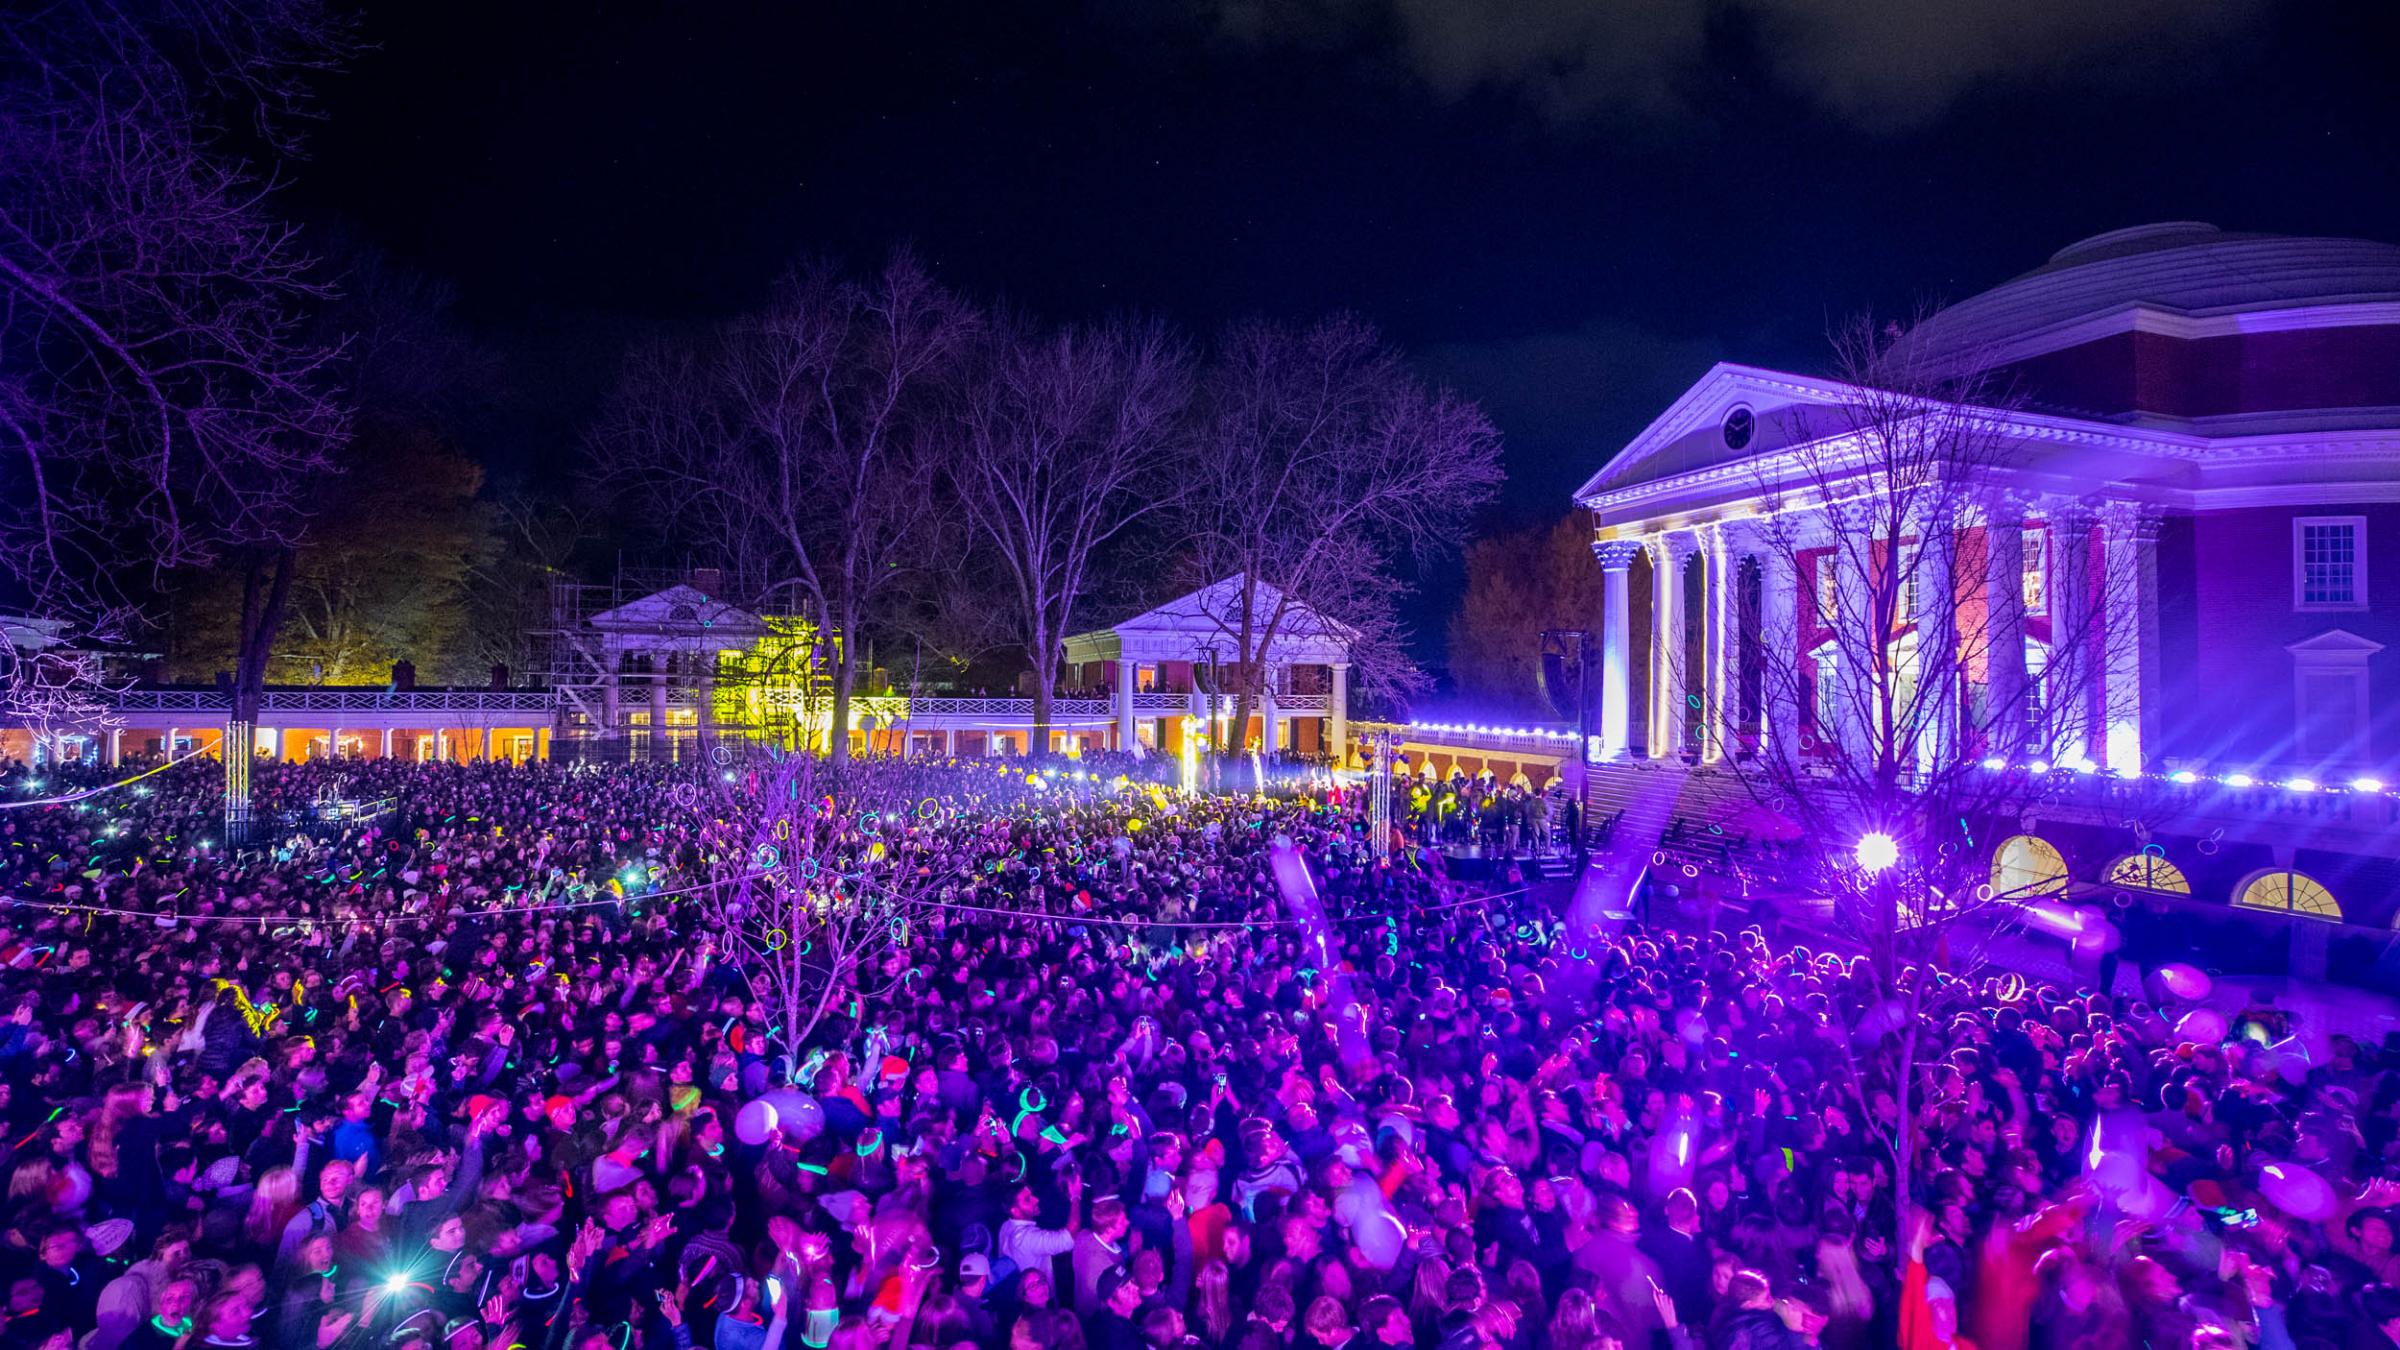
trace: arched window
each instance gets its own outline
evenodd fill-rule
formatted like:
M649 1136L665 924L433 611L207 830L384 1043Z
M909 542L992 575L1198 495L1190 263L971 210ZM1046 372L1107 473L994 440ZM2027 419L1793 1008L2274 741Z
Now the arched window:
M2338 920L2341 916L2340 904L2323 884L2305 874L2287 870L2273 870L2252 874L2236 891L2234 901L2236 906L2312 916Z
M2068 869L2061 853L2047 841L2033 835L2017 835L2005 839L1994 853L1991 884L1995 898L2019 899L2062 894L2069 881Z
M2189 880L2179 867L2157 854L2145 852L2128 855L2111 864L2106 874L2106 884L2163 893L2189 895L2192 889Z

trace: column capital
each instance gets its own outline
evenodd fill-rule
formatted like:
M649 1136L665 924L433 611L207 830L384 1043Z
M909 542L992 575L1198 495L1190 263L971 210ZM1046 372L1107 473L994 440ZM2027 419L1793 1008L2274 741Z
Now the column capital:
M1645 545L1642 541L1626 539L1611 539L1592 542L1592 552L1599 563L1606 571L1621 571L1629 569L1634 560L1644 551Z
M2108 501L2100 504L2098 511L2100 523L2111 536L2120 536L2142 543L2155 542L2158 536L2162 515L2161 509L2152 503L2128 501Z
M1661 532L1644 537L1642 544L1648 551L1654 565L1679 565L1699 551L1700 542L1695 532L1680 530Z

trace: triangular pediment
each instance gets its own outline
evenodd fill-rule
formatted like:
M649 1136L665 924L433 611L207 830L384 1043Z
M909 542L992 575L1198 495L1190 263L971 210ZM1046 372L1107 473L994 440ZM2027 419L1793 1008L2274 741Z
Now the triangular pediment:
M1616 454L1576 492L1579 504L1610 491L1661 478L1755 457L1827 433L1826 412L1843 406L1852 394L1845 383L1732 363L1718 363ZM1746 421L1733 421L1737 412L1746 413Z
M1242 629L1243 584L1238 575L1185 594L1104 629L1069 637L1069 659L1101 659L1114 653L1144 653L1180 659L1213 650L1224 652ZM1348 645L1357 638L1354 630L1300 602L1287 600L1281 590L1263 581L1251 589L1252 617L1260 625L1280 613L1271 660L1306 662L1346 660Z
M765 634L767 626L757 614L711 597L689 584L679 584L600 613L588 620L593 628L603 632L629 632L720 636L729 640L750 640Z
M2336 628L2285 646L2285 650L2296 656L2323 658L2352 657L2362 659L2383 650L2383 645L2343 629Z

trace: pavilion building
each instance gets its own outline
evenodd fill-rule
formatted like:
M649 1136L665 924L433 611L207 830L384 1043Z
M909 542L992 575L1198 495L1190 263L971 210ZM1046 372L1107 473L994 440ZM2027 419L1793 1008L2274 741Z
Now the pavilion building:
M513 685L504 669L484 688L420 688L404 660L388 685L270 687L264 696L252 753L293 761L328 758L464 761L488 759L679 760L753 743L824 748L833 717L826 659L839 640L792 616L754 612L721 597L716 574L701 572L651 588L565 587L539 672L525 685ZM1124 750L1181 757L1187 748L1231 743L1238 689L1252 688L1246 741L1301 759L1339 759L1346 747L1350 631L1263 585L1248 589L1265 642L1251 641L1262 668L1255 682L1242 677L1242 586L1230 578L1066 642L1067 667L1050 703L1047 745L1038 745L1030 687L1002 696L916 693L861 681L852 701L849 736L852 753L987 756ZM220 688L130 685L111 694L111 712L88 726L52 728L40 746L31 727L0 727L0 755L30 760L220 751L230 699Z
M1958 600L1997 633L1991 665L1961 699L2016 699L2086 718L2075 765L2090 783L1996 845L1995 865L2054 879L2058 890L2168 895L2391 928L2400 910L2400 456L2400 246L2368 241L2240 235L2188 222L2123 230L2072 244L2029 273L1931 315L1903 338L1911 362L1949 363L2015 395L1978 415L2002 446L1955 537L1979 536L1989 581ZM1837 714L1771 692L1830 687L1838 654L1823 621L1859 583L1825 552L1766 546L1766 518L1792 538L1791 499L1776 494L1860 391L1819 376L1727 363L1712 368L1586 482L1575 499L1591 513L1605 602L1594 619L1600 687L1585 788L1594 816L1650 809L1652 829L1723 816L1730 774L1706 772L1725 755L1826 753L1846 742ZM2130 823L2123 805L2135 783L2189 788L2173 817ZM1673 765L1678 784L1664 805L1642 807L1642 771ZM2096 656L2051 661L2053 634L2097 632ZM1922 606L1913 631L1954 634L1971 617ZM1727 709L1721 735L1693 736L1693 708ZM1827 542L1845 523L1830 505L1813 522ZM1764 663L1797 663L1793 679L1759 679ZM2380 960L2389 940L2352 959Z

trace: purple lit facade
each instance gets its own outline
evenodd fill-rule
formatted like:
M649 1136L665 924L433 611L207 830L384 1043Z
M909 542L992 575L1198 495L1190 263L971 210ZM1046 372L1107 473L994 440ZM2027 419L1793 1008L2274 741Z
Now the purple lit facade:
M2152 808L2141 829L2189 882L2188 903L2260 910L2287 872L2316 884L2332 903L2288 903L2286 911L2375 929L2378 947L2334 956L2370 974L2400 915L2400 565L2400 246L2372 241L2248 236L2181 222L2122 231L2070 245L2037 270L1929 316L1907 338L1917 352L1981 371L2013 396L2000 416L2013 446L1976 528L2012 524L2055 598L2068 602L2060 577L2130 557L2142 578L2107 616L2104 654L2073 665L2096 709L2087 809L2048 811L2031 832L2057 854L2076 890L2124 886L2129 800ZM1783 576L1744 541L1777 457L1820 427L1843 388L1821 378L1729 364L1712 369L1578 492L1594 521L1608 604L1592 625L1605 649L1595 789L1678 746L1687 680L1741 681L1710 638L1688 676L1662 655L1659 634L1684 628L1683 608L1699 603L1712 632L1740 607L1799 613L1765 661L1809 661L1814 576ZM2029 664L2039 669L2045 614L2028 609ZM1689 589L1657 583L1661 562L1699 578ZM2186 791L2184 807L2155 809L2162 785Z

